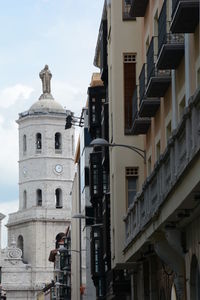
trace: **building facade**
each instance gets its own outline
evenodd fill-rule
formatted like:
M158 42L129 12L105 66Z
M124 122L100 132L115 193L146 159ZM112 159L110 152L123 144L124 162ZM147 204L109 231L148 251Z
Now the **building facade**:
M200 175L199 170L199 117L200 56L199 27L199 1L163 0L145 0L119 1L105 1L96 49L94 64L100 68L101 78L104 84L103 88L89 90L89 130L92 139L103 138L113 144L122 144L122 147L110 147L109 151L104 147L95 147L90 156L90 198L96 225L92 227L91 244L91 273L96 289L96 299L199 299L200 295L199 216ZM135 152L124 148L126 145L135 146ZM106 118L105 109L108 103L108 113ZM106 122L107 133L103 129Z

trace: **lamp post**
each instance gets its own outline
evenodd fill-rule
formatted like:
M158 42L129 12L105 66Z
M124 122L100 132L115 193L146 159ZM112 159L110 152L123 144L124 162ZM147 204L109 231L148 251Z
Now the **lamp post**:
M81 249L82 242L81 241L82 237L81 234L82 230L81 230L80 231L80 251L76 251L74 250L72 251L80 253L80 299L82 299L82 296L84 292L85 288L85 287L82 286L82 251L87 251L87 249ZM81 220L90 220L94 221L98 220L94 217L87 216L83 214L79 213L72 215L73 220L74 219L79 219L80 223L80 229L81 229L81 225ZM101 223L99 223L97 224L88 225L88 226L93 227L100 227L104 225ZM84 230L87 225L82 229Z
M121 147L129 149L135 152L143 158L145 165L146 163L146 151L140 148L130 145L122 144L110 143L104 139L102 138L97 138L92 141L89 146L92 147L99 147L97 146L106 147Z

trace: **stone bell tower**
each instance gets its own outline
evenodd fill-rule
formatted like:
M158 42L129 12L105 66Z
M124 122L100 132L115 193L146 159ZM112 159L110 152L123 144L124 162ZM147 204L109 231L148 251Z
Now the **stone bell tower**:
M50 82L52 75L47 65L39 74L42 81L43 92L38 101L33 104L28 111L19 114L19 118L17 122L19 126L19 210L15 213L9 215L8 228L8 241L9 245L14 236L17 242L17 246L22 250L23 261L31 266L31 283L32 298L26 299L36 299L36 294L38 290L53 279L53 265L48 261L49 253L55 246L55 239L57 234L66 230L71 214L71 197L70 195L74 170L74 129L65 130L66 110L52 97Z

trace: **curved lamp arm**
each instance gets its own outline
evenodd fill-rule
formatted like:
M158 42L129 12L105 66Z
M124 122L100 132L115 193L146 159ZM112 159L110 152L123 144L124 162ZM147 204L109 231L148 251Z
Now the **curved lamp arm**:
M135 152L139 155L144 159L144 163L146 164L146 151L137 147L130 145L122 144L110 143L104 139L102 138L98 138L96 139L95 139L91 142L89 146L92 147L98 146L105 147L122 147L127 148Z

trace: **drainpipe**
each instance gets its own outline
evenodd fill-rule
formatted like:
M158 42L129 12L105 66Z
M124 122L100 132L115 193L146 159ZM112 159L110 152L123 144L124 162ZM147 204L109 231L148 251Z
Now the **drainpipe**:
M180 249L179 248L179 247L175 250L174 240L175 234L170 235L169 233L168 240L164 238L159 240L154 241L154 248L156 253L161 259L165 264L169 265L176 275L174 280L176 288L177 294L177 300L184 300L185 298L185 267L184 260L183 256L178 253ZM172 241L172 246L171 244Z
M172 86L172 132L175 128L176 130L177 124L177 109L176 92L176 75L175 70L173 70L171 71L172 77L171 76Z
M185 95L186 107L188 106L190 95L190 88L191 90L190 81L190 53L189 34L185 34Z

